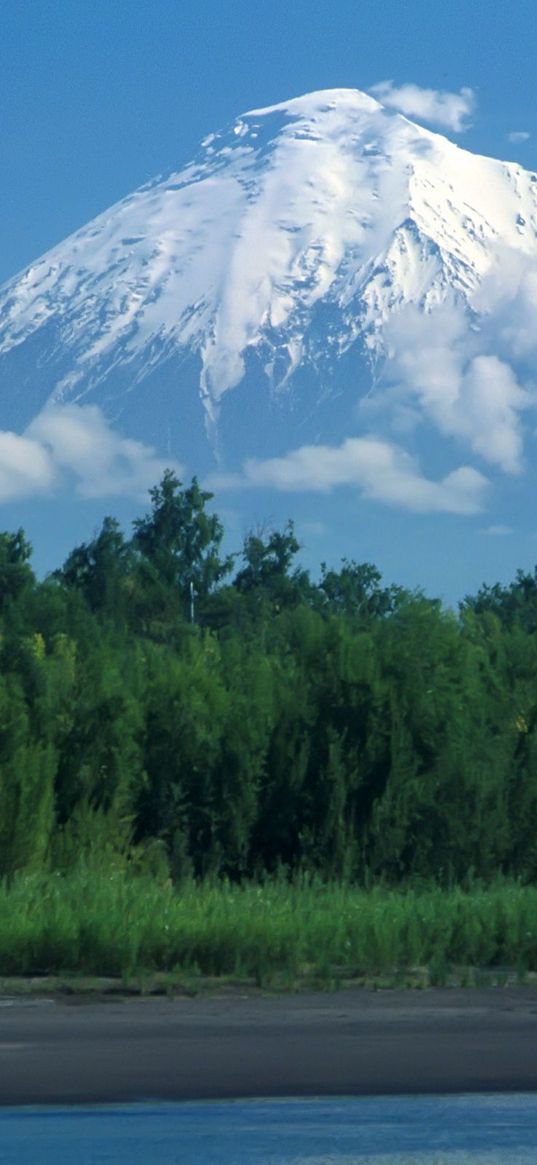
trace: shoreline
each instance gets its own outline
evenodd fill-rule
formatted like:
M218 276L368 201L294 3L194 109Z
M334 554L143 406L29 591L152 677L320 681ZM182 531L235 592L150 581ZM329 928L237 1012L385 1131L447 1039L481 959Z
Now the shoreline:
M270 996L245 992L195 997L86 1000L76 997L0 998L0 1106L45 1105L282 1097L383 1095L470 1092L537 1092L537 987L500 988L433 988L421 991L348 989L336 992Z

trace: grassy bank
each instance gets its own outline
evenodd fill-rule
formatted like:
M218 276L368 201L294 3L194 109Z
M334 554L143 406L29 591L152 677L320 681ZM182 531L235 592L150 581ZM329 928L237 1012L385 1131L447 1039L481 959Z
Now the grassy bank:
M384 977L401 979L420 968L427 972L426 982L445 983L452 968L511 968L521 976L537 969L537 889L503 882L492 887L468 891L359 889L304 880L290 885L282 879L239 887L225 883L187 883L179 889L150 878L82 870L69 875L21 876L0 886L0 976L60 974L127 976L149 972L181 972L188 975L252 977L260 987L275 984L292 987L299 978L310 975L325 980Z

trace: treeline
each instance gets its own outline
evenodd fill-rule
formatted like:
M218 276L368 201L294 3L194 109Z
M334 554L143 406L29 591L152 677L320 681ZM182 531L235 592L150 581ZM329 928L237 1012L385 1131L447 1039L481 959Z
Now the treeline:
M455 614L420 593L384 585L374 566L344 561L338 571L323 567L315 583L297 564L298 544L291 523L283 531L248 535L240 557L222 554L223 528L195 479L187 489L169 471L151 493L151 507L128 538L110 517L93 540L74 549L61 569L41 582L32 571L29 546L22 532L0 534L0 872L66 870L82 859L100 864L126 853L136 869L166 871L177 881L189 875L257 879L275 871L318 872L325 878L396 884L417 878L452 884L504 874L530 881L537 875L537 577L520 573L510 587L484 588Z

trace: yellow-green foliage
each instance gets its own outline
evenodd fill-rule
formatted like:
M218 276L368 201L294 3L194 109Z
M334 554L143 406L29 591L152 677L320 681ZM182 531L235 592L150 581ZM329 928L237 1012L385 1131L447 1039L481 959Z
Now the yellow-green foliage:
M432 980L441 981L450 967L537 969L537 889L501 882L487 889L441 891L437 889L391 891L378 888L368 891L302 878L290 883L278 877L261 883L187 882L175 889L169 880L112 868L104 872L83 866L67 875L22 875L0 886L0 975L71 973L98 975L126 975L149 970L198 972L207 975L251 976L262 985L282 974L288 984L307 972L326 978L400 976L417 968L429 968Z

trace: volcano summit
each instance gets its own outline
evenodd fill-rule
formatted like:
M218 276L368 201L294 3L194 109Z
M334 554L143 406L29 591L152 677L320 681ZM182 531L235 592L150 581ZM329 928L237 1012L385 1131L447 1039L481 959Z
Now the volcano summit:
M518 476L524 468L524 412L533 406L532 378L537 366L537 176L514 164L472 154L355 89L322 91L241 116L228 130L205 138L198 157L183 169L145 185L64 241L0 289L0 426L58 453L58 417L92 422L94 442L99 424L120 433L129 457L140 442L227 487L327 493L337 486L355 487L364 496L420 512L476 513L482 508L493 472Z

